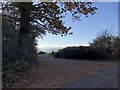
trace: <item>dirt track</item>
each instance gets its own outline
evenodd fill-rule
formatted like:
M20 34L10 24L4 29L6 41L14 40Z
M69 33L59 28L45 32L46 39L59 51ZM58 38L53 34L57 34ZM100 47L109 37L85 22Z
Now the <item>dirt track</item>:
M40 62L37 68L33 70L30 74L28 74L27 78L26 78L20 82L15 84L13 87L16 88L58 88L63 87L63 86L68 84L76 80L83 80L89 76L93 76L101 72L111 68L117 65L116 63L111 62L95 61L78 60L62 59L55 58L47 55L41 55L43 56L39 56Z

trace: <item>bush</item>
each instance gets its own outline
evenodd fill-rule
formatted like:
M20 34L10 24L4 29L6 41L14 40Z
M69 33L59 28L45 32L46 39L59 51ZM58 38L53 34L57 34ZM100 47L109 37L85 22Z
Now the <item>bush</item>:
M39 54L46 54L46 52L40 51Z
M79 47L68 47L58 51L58 52L55 53L55 57L62 58L77 59L89 60L104 59L104 55L102 53L99 49L97 49L90 47L81 46Z

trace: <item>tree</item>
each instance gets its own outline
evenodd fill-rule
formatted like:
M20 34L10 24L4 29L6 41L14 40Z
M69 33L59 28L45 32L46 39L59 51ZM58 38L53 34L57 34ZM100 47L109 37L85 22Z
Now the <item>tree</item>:
M65 15L64 14L68 12L70 12L72 15L74 20L75 19L80 20L80 16L83 15L88 16L88 14L90 14L94 15L97 8L95 7L93 7L91 2L58 2L39 2L36 4L33 2L3 2L2 5L3 3L2 7L3 11L2 15L6 17L6 19L10 21L15 22L15 27L18 26L17 29L19 30L18 43L17 45L18 49L18 56L21 57L28 57L29 45L30 44L29 40L32 36L33 39L38 36L44 34L46 34L46 32L52 33L58 35L56 34L66 35L71 28L72 27L66 27L63 22L62 19Z
M112 50L112 56L116 59L120 59L120 37L113 37Z
M2 34L2 66L3 64L2 69L2 75L3 87L5 86L9 87L11 84L15 83L16 79L18 81L17 75L19 75L17 74L15 74L19 72L20 75L20 72L22 72L28 69L29 67L29 69L33 66L37 64L37 57L35 48L32 46L36 43L32 40L32 38L29 39L29 42L31 42L29 45L29 51L28 56L29 54L29 59L22 59L17 58L17 43L16 43L18 39L18 30L17 30L13 27L15 26L11 24L11 26L9 25L4 17L2 17L2 31L3 29Z
M12 48L16 48L15 43L15 39L17 38L14 34L13 36L14 32L6 22L7 21L3 18L2 17L2 21L3 25L2 28L4 29L2 33L3 37L2 38L3 43L2 44L2 48L3 56L2 54L3 58L6 58L6 60L11 57L16 56L15 53L16 55L15 49ZM7 64L9 63L5 61L4 60L3 65Z
M91 48L92 47L100 50L104 57L104 59L109 58L111 57L112 51L112 45L113 41L112 43L113 39L112 40L113 36L114 35L110 34L106 29L105 31L101 33L97 38L96 36L96 40L95 38L92 43L90 43Z

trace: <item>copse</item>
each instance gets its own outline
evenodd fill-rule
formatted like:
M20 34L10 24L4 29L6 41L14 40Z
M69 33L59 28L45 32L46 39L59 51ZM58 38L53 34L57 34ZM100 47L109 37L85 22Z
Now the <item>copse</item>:
M103 55L104 59L110 59L112 56L112 47L113 39L113 35L109 32L106 30L104 31L97 36L93 41L94 42L90 43L90 46L96 49L99 49Z
M102 32L99 36L94 39L92 43L90 43L90 46L96 49L100 49L100 51L103 55L104 59L120 59L120 37L119 36L115 36L111 34L111 33L106 30Z
M90 46L96 49L100 49L99 50L101 53L104 59L112 59L110 60L114 59L118 59L119 61L120 57L120 37L119 36L115 36L112 34L107 30L104 31L97 36L93 41L94 42L90 43Z
M55 55L56 57L61 58L79 59L86 60L109 60L118 59L119 61L120 57L120 37L116 36L114 36L111 34L106 30L104 31L93 40L94 41L90 43L90 46L86 46L74 47L68 47L58 51Z

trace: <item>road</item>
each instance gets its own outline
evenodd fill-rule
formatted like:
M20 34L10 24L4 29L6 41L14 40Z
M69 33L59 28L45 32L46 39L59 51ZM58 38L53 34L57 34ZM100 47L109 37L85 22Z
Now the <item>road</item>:
M117 68L117 63L114 63L110 61L98 61L82 60L64 59L55 58L49 55L41 55L38 57L39 61L38 66L31 71L32 72L27 73L27 75L24 75L24 79L20 81L19 81L13 85L13 88L104 88L102 87L112 88L116 87L117 88L118 79Z
M63 85L62 88L118 88L118 66L115 66L107 70L99 72L96 74L92 76L88 76L88 77L82 80L76 80L68 84ZM54 59L49 59L53 57L45 57L43 54L43 58L41 55L42 60L46 60L50 61L51 60L56 60Z
M103 72L99 72L99 73L93 76L90 76L83 80L80 80L74 81L71 83L63 86L62 88L118 88L118 67L114 67L110 69Z

